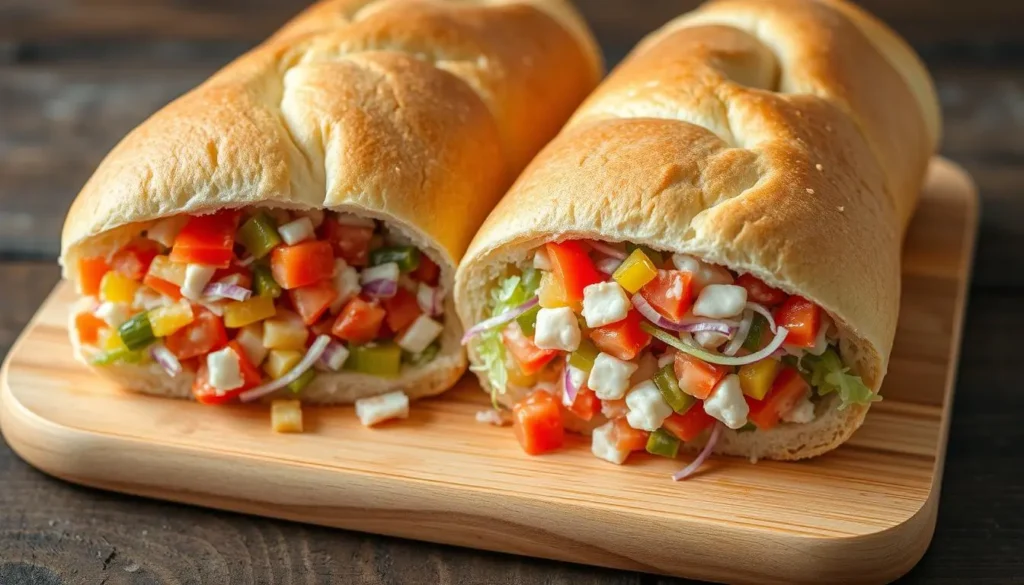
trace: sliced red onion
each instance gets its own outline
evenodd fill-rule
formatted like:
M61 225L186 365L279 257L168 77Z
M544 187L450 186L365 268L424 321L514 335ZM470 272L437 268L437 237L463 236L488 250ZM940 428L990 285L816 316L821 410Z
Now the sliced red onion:
M275 380L243 392L239 396L241 402L250 402L272 393L286 386L299 378L317 362L331 341L331 337L327 335L319 335L311 346L304 357L293 369L283 376Z
M221 282L215 282L207 285L203 291L203 296L211 299L216 298L226 298L238 301L244 301L250 298L251 294L251 290L245 288L234 284Z
M613 257L605 257L596 261L595 265L598 270L604 274L611 275L616 271L623 261Z
M747 337L752 326L754 314L753 310L747 310L744 311L742 320L736 334L721 352L725 355L733 357L742 346Z
M331 340L327 345L315 365L322 366L330 371L338 371L341 367L348 356L348 350L344 345L337 341ZM332 363L338 358L339 354L345 354L338 367L333 367Z
M620 261L627 259L627 253L605 242L591 240L589 243L592 247L592 248L609 257L614 258Z
M686 479L696 472L711 455L720 437L722 427L721 423L716 423L707 442L699 454L691 463L681 470L671 476L674 481L680 481Z
M571 407L574 403L580 388L573 382L571 372L572 367L569 363L567 357L564 369L563 380L564 393L563 398L563 404L568 407Z
M535 297L522 304L500 315L485 320L468 329L460 341L464 345L475 336L488 330L506 324L537 305L539 301L539 297Z
M149 352L151 356L164 370L172 378L181 373L183 369L182 365L176 356L165 346L161 343L156 343L150 346Z
M746 302L745 308L753 311L763 316L768 322L770 329L773 334L777 332L777 326L774 317L768 308L762 305L754 302Z
M397 281L386 279L381 279L368 282L362 285L362 292L368 296L376 298L389 298L394 297L397 293L398 285Z
M789 332L783 327L779 327L775 336L767 346L757 352L742 357L726 356L707 351L693 344L692 340L688 343L663 330L654 327L647 323L641 323L641 328L656 338L681 351L709 363L728 366L740 366L756 362L770 356L781 347Z
M683 331L691 333L706 331L714 332L729 336L735 333L739 323L733 321L702 318L685 318L679 322L672 321L660 314L639 292L631 296L631 302L640 314L660 328L678 332Z

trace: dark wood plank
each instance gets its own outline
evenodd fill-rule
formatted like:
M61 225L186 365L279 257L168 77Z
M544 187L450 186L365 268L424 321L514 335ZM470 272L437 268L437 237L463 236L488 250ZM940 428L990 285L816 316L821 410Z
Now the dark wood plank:
M238 39L253 41L262 39L311 2L307 0L209 0L202 2L188 2L180 0L151 0L143 3L125 0L9 0L0 10L0 40L14 39L35 42L72 39L118 38L122 39ZM889 23L913 42L955 42L982 39L992 42L1017 42L1024 38L1024 30L1018 25L1024 18L1024 3L1005 0L978 0L972 3L953 0L860 0L860 4ZM700 4L700 0L643 0L641 10L636 0L576 0L576 4L604 42L627 46L675 16Z

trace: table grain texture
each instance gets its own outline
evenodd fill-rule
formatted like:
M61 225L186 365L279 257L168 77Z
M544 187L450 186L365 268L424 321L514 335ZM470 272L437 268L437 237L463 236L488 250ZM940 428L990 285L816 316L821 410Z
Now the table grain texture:
M946 119L942 153L967 168L978 184L982 199L981 224L937 528L931 548L905 583L1024 583L1024 388L1020 352L1024 344L1024 24L1024 2L1017 0L862 0L861 4L887 20L920 50L935 76ZM74 195L108 149L133 126L271 32L306 3L299 0L0 0L0 353L2 357L60 275L55 263L63 215ZM300 583L435 584L669 584L683 581L300 525L112 494L64 483L33 470L0 441L0 584ZM690 0L577 0L613 64L646 32L697 2Z

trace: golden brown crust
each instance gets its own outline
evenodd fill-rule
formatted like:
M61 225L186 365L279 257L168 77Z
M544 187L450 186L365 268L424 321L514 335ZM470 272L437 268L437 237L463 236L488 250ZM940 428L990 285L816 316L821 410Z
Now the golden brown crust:
M434 0L329 0L314 5L257 48L243 56L133 130L106 157L72 205L64 225L61 260L69 280L79 256L108 252L161 217L252 205L343 210L384 220L400 228L441 265L443 286L451 290L456 265L480 223L523 166L555 133L601 77L601 61L592 37L567 0L497 0L477 3ZM456 342L448 349L458 370L464 366L461 350ZM458 330L457 319L450 319L450 328Z
M464 323L479 322L485 311L487 285L507 262L521 262L531 247L551 239L588 238L639 243L666 250L689 253L740 272L750 272L774 286L811 298L829 312L840 326L842 354L875 390L881 385L892 343L898 310L900 243L938 134L936 99L923 66L892 48L905 47L891 31L858 10L855 23L844 4L806 0L718 0L672 22L645 40L581 107L560 135L534 160L480 229L456 275L456 304ZM821 423L826 442L800 437L801 445L779 443L767 453L751 447L744 454L788 459L814 455L839 445L861 423L865 409L848 409ZM737 437L726 442L736 446L746 441Z

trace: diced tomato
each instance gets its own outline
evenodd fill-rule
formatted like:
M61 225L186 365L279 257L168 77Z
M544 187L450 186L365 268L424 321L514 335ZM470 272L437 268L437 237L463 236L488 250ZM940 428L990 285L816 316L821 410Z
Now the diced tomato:
M760 401L744 395L749 407L748 419L756 425L758 429L763 430L771 429L777 425L781 416L793 408L810 390L809 386L796 369L786 365L777 375L768 394Z
M143 278L143 284L151 288L161 294L167 296L176 301L181 298L180 286L149 274Z
M199 365L193 385L192 390L193 395L197 402L207 405L220 405L228 403L234 400L245 390L245 386L218 394L218 392L213 386L209 384L209 371L205 360L200 360Z
M597 397L595 392L589 388L584 386L578 390L576 397L572 405L567 407L568 411L584 421L591 421L593 417L601 412L601 400Z
M685 353L676 351L674 369L681 390L701 400L706 399L711 393L714 388L729 371L727 367L709 363Z
M544 349L538 348L530 337L526 336L519 325L513 321L501 332L505 347L515 360L523 374L530 375L537 373L558 354L558 350Z
M692 277L691 273L674 270L659 270L657 276L640 290L641 296L662 315L673 321L679 321L691 306L693 301Z
M370 248L370 242L373 236L374 229L370 227L351 226L340 224L335 218L326 217L321 227L324 238L330 243L336 255L352 266L367 266Z
M203 355L222 348L228 344L227 334L222 319L205 309L193 305L193 310L196 316L194 321L165 338L165 344L172 353L181 360Z
M612 434L612 441L616 449L622 451L640 451L645 450L649 437L648 432L631 427L625 417L621 417L614 421L614 431Z
M103 256L81 258L78 262L78 281L81 294L89 296L96 296L99 294L100 284L104 275L111 269Z
M111 260L111 268L134 280L142 280L148 270L153 258L162 252L161 245L154 241L144 238L138 238L124 246L115 253Z
M225 210L213 214L191 217L176 237L169 257L172 262L192 263L225 268L229 266L233 255L234 240L240 212L233 210Z
M415 295L400 286L397 292L393 297L382 300L382 304L387 313L385 319L388 326L392 331L398 332L403 330L410 325L422 314Z
M645 320L636 310L630 310L626 318L611 324L591 330L589 336L600 350L622 360L632 360L645 347L650 343L652 337L639 326Z
M519 442L526 453L533 455L539 454L556 449L562 446L564 439L564 429L559 402L555 397L541 390L537 390L528 397L514 405L513 409L514 431Z
M331 277L334 270L334 257L331 244L325 241L311 240L291 246L279 246L274 249L271 255L271 268L275 281L285 289L290 289L310 285Z
M233 264L226 268L218 269L211 280L213 282L217 282L230 277L231 281L241 287L251 289L252 287L252 273L249 268Z
M420 264L415 270L410 273L411 277L416 281L425 283L432 286L436 286L439 279L440 270L439 266L435 263L425 254L420 253Z
M376 338L386 315L386 311L375 303L368 302L356 296L346 304L338 316L331 331L338 338L355 343L366 343Z
M684 442L693 440L705 430L714 425L715 419L706 413L703 407L703 402L698 402L691 407L688 411L683 414L674 413L667 418L662 424L662 428L669 432Z
M262 375L260 371L250 360L247 354L237 341L232 341L227 345L236 352L239 358L240 371L244 382L243 389L248 389L259 385L262 380Z
M77 332L80 343L87 344L97 344L99 331L107 326L106 322L101 319L90 312L86 311L76 315L75 320L75 328Z
M582 301L583 296L583 289L587 286L603 281L605 277L599 272L588 254L588 250L581 242L573 241L558 243L548 243L546 247L553 269L553 274L562 283L568 302Z
M807 299L794 295L788 298L774 313L776 324L787 329L788 333L785 344L797 347L813 347L821 324L821 308Z
M784 292L769 286L762 281L751 274L747 273L741 275L736 279L735 284L746 289L748 298L751 301L770 306L776 305L785 301L788 295Z
M288 295L294 308L299 314L307 326L316 323L334 301L338 294L330 280L323 280L318 283L288 290Z

